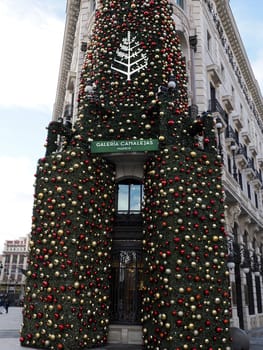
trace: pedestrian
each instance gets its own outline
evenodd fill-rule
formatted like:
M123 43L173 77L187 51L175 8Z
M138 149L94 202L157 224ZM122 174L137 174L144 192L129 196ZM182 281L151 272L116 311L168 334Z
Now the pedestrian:
M9 303L8 299L7 301L6 299L5 305L5 309L6 313L8 313Z

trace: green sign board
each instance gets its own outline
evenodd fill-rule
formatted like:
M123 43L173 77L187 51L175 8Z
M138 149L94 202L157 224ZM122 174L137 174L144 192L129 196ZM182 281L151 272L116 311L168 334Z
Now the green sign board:
M159 144L157 139L151 140L153 139L142 140L144 139L140 139L138 140L121 140L99 141L92 141L91 144L91 152L94 153L106 153L129 152L137 152L154 151L158 150L158 146Z

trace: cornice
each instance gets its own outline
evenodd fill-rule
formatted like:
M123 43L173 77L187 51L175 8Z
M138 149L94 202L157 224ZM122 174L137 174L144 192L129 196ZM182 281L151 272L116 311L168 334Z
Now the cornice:
M74 48L74 43L76 27L79 15L80 9L80 4L81 0L67 0L67 13L64 34L62 49L60 67L56 95L53 112L52 120L56 120L62 116L66 89L67 78L71 65Z
M241 38L232 12L228 0L214 0L216 5L217 13L223 26L226 35L229 41L231 48L239 66L248 89L252 97L255 104L257 110L261 119L263 116L263 101L261 91L257 82L245 49Z

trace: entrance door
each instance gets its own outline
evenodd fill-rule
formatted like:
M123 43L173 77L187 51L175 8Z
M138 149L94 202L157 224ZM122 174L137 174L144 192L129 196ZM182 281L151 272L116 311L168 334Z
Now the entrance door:
M111 298L111 322L121 324L140 324L140 319L142 280L142 227L141 206L143 194L143 186L140 181L133 179L126 179L118 183L116 196L117 202L115 226L113 236L112 263Z
M136 324L140 323L141 290L142 273L141 254L140 250L127 247L123 247L113 253L112 274L112 294L111 299L112 303L111 308L112 313L111 316L111 321L116 323L129 324Z

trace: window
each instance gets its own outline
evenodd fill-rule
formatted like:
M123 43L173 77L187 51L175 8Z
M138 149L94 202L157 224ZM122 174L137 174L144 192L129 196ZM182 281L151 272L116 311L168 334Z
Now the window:
M251 199L251 190L250 185L247 181L247 194L249 199Z
M234 133L235 131L235 139L237 144L239 144L239 134L238 130L235 129Z
M221 62L221 66L220 67L222 80L225 81L225 69L222 63Z
M211 36L208 30L207 33L207 47L208 51L211 51Z
M227 159L228 171L231 175L232 173L231 160L229 156L227 156Z
M255 205L257 209L258 207L258 197L256 191L254 194L255 201Z
M96 8L96 0L92 0L91 3L91 12L94 12Z
M141 211L143 192L143 185L138 182L131 181L129 182L122 182L118 184L118 196L117 201L118 205L117 210L118 214L139 214Z
M176 0L176 4L182 8L183 10L184 8L184 0Z
M239 170L238 173L238 181L242 190L243 190L243 185L242 174Z
M231 90L233 105L235 102L235 90L233 86L231 86Z

